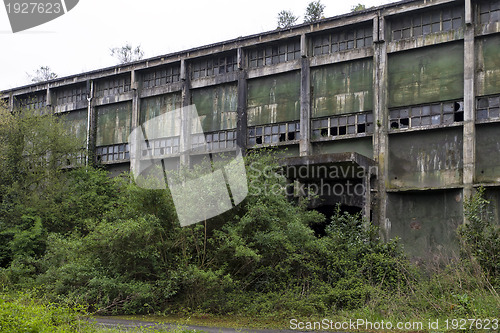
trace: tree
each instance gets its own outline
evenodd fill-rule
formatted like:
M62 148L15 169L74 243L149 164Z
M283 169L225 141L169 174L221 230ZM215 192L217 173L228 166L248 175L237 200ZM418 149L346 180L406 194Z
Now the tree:
M324 11L325 5L322 4L320 0L318 0L309 3L304 16L304 23L310 23L321 19L324 18Z
M295 23L298 19L298 17L293 14L293 12L286 10L282 10L282 11L278 13L278 28L288 28L295 24Z
M35 74L31 74L27 73L27 75L30 79L31 81L36 83L38 82L42 82L55 79L59 76L56 73L52 72L51 68L48 66L41 66L33 72Z
M143 59L144 55L144 52L139 44L135 49L129 42L125 45L120 47L115 47L110 49L111 53L111 56L115 57L118 60L119 64L124 64L136 61Z
M351 7L351 12L361 11L366 9L366 6L363 4L359 3L356 5Z

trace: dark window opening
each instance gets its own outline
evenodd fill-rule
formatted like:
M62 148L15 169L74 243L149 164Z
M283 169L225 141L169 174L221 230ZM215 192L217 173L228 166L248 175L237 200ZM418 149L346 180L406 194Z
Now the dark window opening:
M262 137L256 137L256 144L262 144Z
M338 130L339 130L339 134L337 135L345 135L347 132L346 126L340 126Z
M391 129L399 129L399 123L397 122L392 122L391 125Z
M293 132L289 132L288 135L288 140L290 141L295 140L295 133Z
M331 127L330 130L330 134L331 136L335 136L339 134L338 133L337 127Z
M455 112L454 115L454 121L456 122L460 122L464 121L464 115L463 111L459 112Z
M324 128L322 130L321 128L320 134L323 138L324 137L328 136L328 129Z
M279 142L285 142L286 140L286 136L283 132L282 134L280 134L279 138Z
M400 121L401 126L409 126L409 118L401 118Z
M365 133L366 131L366 125L364 124L358 124L357 127L357 131L358 135L360 133Z

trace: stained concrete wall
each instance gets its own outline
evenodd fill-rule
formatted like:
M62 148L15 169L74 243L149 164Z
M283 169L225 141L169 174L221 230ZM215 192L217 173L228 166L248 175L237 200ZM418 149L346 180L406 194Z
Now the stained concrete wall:
M76 137L79 142L81 142L81 147L84 148L86 147L87 133L87 129L88 109L83 109L61 114L63 120L66 124L69 132Z
M500 123L494 123L492 124L482 124L476 126L476 159L475 178L476 182L485 183L496 183L500 182Z
M156 96L142 99L140 105L140 124L144 124L145 122L168 112L173 111L180 108L182 100L180 93L172 93L159 96Z
M438 191L388 193L388 199L387 222L390 226L390 238L399 237L404 245L405 251L412 260L426 259L432 256L443 254L449 255L454 253L458 254L458 247L456 235L457 227L463 223L462 213L463 205L462 191L459 189Z
M123 103L119 103L102 106L97 107L98 114L97 125L97 131L96 144L97 146L106 145L110 145L128 142L128 137L131 131L131 126L132 104L128 101Z
M196 106L197 110L202 126L204 132L221 131L219 130L235 129L237 124L238 91L237 84L227 84L197 89L191 91L192 104Z
M476 83L477 95L480 96L500 93L500 36L499 34L476 39L477 50L476 48L477 56L477 76Z
M299 120L300 116L300 71L293 72L254 79L248 81L248 93L247 108L248 126L252 126L280 122Z
M373 109L373 59L362 59L359 60L318 67L311 70L311 74L312 108L311 113L313 118L318 117L364 111L368 111Z
M421 48L408 51L389 54L388 61L388 107L396 107L456 99L463 98L464 82L464 48L463 43L449 43L430 47Z
M461 128L450 128L437 131L419 131L402 134L392 134L389 138L389 173L388 178L389 188L432 188L444 186L459 185L462 183L462 175L463 167L462 163L463 149L463 137Z
M373 146L371 137L366 137L364 138L359 138L339 140L332 142L319 142L313 144L313 154L325 154L336 153L351 152L355 152L370 158L373 158Z

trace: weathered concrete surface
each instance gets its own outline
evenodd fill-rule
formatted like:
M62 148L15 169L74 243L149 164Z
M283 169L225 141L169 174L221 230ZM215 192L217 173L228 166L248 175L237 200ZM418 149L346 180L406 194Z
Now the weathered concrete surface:
M449 43L437 45L429 48L422 48L404 52L389 54L388 63L388 92L389 96L388 103L388 107L397 107L407 105L412 105L463 98L464 76L464 48L462 43Z
M203 131L208 132L237 128L238 89L236 84L226 84L193 90L191 93L192 102L196 107L202 126Z
M356 112L373 110L373 59L363 59L354 61L319 67L311 70L312 106L312 117L318 117Z
M458 254L458 245L456 235L457 228L462 222L462 208L463 202L461 189L452 189L454 190L388 193L388 201L387 216L390 229L389 237L400 237L406 252L412 260L429 259L435 259L441 255Z
M389 137L389 171L387 183L390 188L419 188L423 189L428 188L444 187L462 184L462 161L463 147L462 132L461 128L450 128L438 131L424 132L414 132L403 135L399 134L394 134Z
M128 137L131 131L131 109L132 105L130 101L125 103L121 103L113 104L97 107L97 133L96 144L97 146L124 143L128 142Z
M476 157L475 180L476 182L485 183L500 183L500 124L497 123L493 124L486 124L478 125L476 129Z
M366 137L364 138L359 138L338 140L331 142L319 142L313 144L313 154L326 154L335 153L354 152L365 156L373 159L373 152L372 137Z
M247 104L248 126L252 126L280 122L299 120L300 116L300 71L283 74L264 77L257 79L248 80L248 100Z
M68 131L77 138L78 141L82 143L82 148L85 148L86 144L87 134L87 117L88 113L87 109L78 110L71 112L65 113L61 115L67 125Z
M477 76L476 80L477 88L476 92L478 96L493 94L498 94L500 91L500 35L494 35L476 39L477 67Z

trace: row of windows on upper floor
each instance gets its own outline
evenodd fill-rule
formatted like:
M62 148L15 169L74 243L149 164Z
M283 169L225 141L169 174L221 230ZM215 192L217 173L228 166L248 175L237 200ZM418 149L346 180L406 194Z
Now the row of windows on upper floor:
M396 41L430 34L458 29L464 26L464 6L454 6L431 10L426 10L412 14L396 17L389 20L391 40ZM313 56L339 52L347 50L369 47L373 44L372 28L371 24L339 28L327 33L322 33L312 36L311 47ZM247 67L252 68L274 65L300 58L300 39L296 38L259 48L251 48L247 50ZM233 72L237 70L237 55L235 51L224 55L192 61L190 68L191 78L195 79L214 76ZM180 81L180 63L143 72L141 82L144 89L161 86ZM110 96L125 93L131 90L131 84L130 75L122 75L97 82L95 95L99 97ZM477 16L480 24L500 21L500 0L478 2ZM83 85L56 90L56 96L57 104L64 104L86 100L87 94L87 88ZM20 105L37 108L44 107L47 98L43 96L37 95L33 97L21 99Z
M407 129L422 129L463 123L463 100L455 100L446 102L426 104L389 110L389 122L390 132L396 132ZM372 111L353 114L339 115L311 119L311 138L313 142L346 138L360 137L374 134L374 119ZM261 147L269 145L292 144L298 144L301 136L299 121L287 122L247 127L247 147ZM191 140L192 152L197 153L230 150L236 148L236 129L194 135ZM157 158L179 154L180 139L178 135L173 137L154 139L141 147L141 157L148 157ZM500 95L477 97L476 118L477 123L500 121ZM120 161L129 159L129 143L97 147L96 154L99 161L104 162Z

